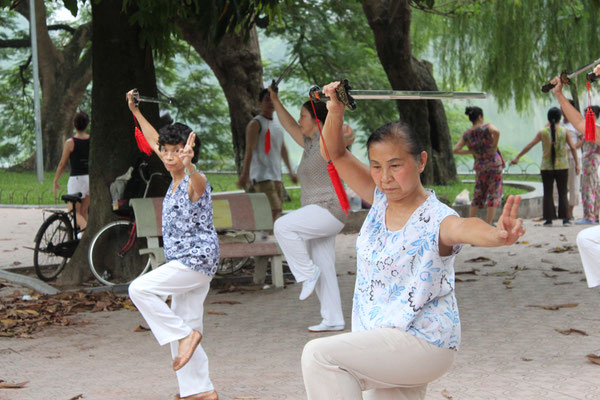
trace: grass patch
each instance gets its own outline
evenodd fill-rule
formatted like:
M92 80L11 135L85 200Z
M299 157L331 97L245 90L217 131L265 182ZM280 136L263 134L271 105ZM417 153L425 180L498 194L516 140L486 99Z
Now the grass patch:
M38 183L35 172L10 172L3 170L0 173L0 204L53 204L62 203L59 196L66 193L68 174L64 173L60 180L61 192L56 200L52 193L52 184L54 177L54 172L46 172L43 185ZM427 186L435 191L438 198L444 202L451 203L462 190L467 189L472 197L474 183L456 183L451 185ZM206 176L216 192L238 190L236 183L238 178L235 174L228 174L210 173ZM292 200L284 203L284 210L292 210L300 207L300 189L287 189ZM506 174L503 179L512 180L540 181L540 175L524 175ZM504 196L527 193L526 190L508 186L504 186ZM286 187L297 186L290 180L288 175L284 175L283 180ZM474 179L474 175L459 175L460 179Z

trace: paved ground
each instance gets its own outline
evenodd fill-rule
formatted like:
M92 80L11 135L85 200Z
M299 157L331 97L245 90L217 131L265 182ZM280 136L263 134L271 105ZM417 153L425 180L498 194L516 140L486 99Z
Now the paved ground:
M451 371L430 386L426 399L596 399L600 399L600 365L591 364L585 356L590 353L600 354L600 292L586 287L578 254L573 251L554 253L548 251L559 246L574 245L576 234L582 227L561 227L545 228L532 221L525 221L528 231L522 243L509 248L489 249L466 246L457 259L457 293L463 329L462 345ZM159 347L151 333L133 333L136 326L146 323L136 311L123 311L78 314L79 324L68 327L53 327L36 334L34 339L0 339L0 380L11 382L30 381L26 388L18 390L0 389L0 399L28 399L69 400L82 393L84 399L170 400L177 391L175 376L170 368L170 354L167 347ZM305 399L299 361L303 345L310 339L325 334L309 334L306 326L319 322L317 299L313 296L303 303L297 300L301 285L290 285L284 289L220 294L211 290L204 309L227 314L206 314L203 344L211 362L211 375L221 399ZM24 211L0 209L1 221L14 218L1 229L0 252L5 266L19 260L21 240L33 234L42 217L26 216ZM339 278L348 328L355 269L354 235L339 235L336 248ZM576 307L552 311L530 306L559 305L576 302ZM588 337L577 334L563 335L555 330L571 328L586 331ZM474 263L466 261L484 255L497 263ZM233 300L242 303L233 305L211 303L220 300ZM15 241L19 230L24 236Z

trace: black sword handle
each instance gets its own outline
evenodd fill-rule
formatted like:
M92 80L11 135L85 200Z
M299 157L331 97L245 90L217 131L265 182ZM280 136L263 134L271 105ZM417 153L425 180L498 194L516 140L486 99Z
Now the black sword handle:
M586 79L591 83L595 82L596 80L600 79L599 75L598 77L594 72L590 72L586 74Z
M563 84L563 85L572 83L570 82L572 81L568 78L566 70L563 70L560 75L560 78ZM548 84L543 85L541 89L543 93L548 93L553 87L557 86L551 83L546 83Z
M354 110L357 108L356 103L354 99L350 94L351 88L348 83L348 79L343 79L336 89L337 98L346 108L350 110ZM309 89L309 95L312 100L316 102L325 102L330 99L324 94L319 86L315 85Z
M275 93L278 93L278 84L275 79L273 79L271 84L270 86Z

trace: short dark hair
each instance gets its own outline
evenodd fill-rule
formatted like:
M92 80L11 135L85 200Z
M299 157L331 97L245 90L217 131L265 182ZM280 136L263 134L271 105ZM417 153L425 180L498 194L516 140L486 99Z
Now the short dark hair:
M474 124L479 117L479 116L483 116L483 111L480 107L474 106L470 106L465 108L465 115L467 115L469 119Z
M310 100L305 102L302 106L309 112L312 118L317 119L323 124L327 116L328 110L326 104L322 102L313 102L314 106L314 110ZM315 117L315 110L316 112L316 118Z
M548 121L552 124L559 122L562 117L562 113L560 109L556 107L553 107L548 110L547 117Z
M262 102L265 95L269 94L269 92L267 88L263 88L259 93L258 99L260 103L261 102Z
M74 115L73 124L76 130L80 131L84 131L87 127L89 124L89 118L88 114L83 111L80 111Z
M178 122L162 127L159 131L158 145L160 150L165 144L174 145L181 144L185 145L192 130L189 126ZM199 137L196 134L194 150L194 155L192 159L192 163L196 163L198 159L198 155L201 144Z
M392 139L401 139L407 147L406 151L418 160L421 154L425 150L416 132L407 124L400 121L386 123L372 133L367 140L367 151L369 151L370 147L373 143L381 142Z

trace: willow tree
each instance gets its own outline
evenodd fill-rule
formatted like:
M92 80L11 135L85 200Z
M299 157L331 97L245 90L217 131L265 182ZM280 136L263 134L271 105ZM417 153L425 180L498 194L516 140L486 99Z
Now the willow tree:
M414 35L430 37L430 47L423 50L431 51L439 68L443 84L450 87L460 84L473 86L492 93L502 107L513 101L518 111L524 111L533 99L547 97L540 89L543 84L563 70L571 71L598 58L600 54L600 26L599 22L600 0L575 0L571 1L551 0L507 0L503 1L481 1L471 2L452 18L445 17L445 8L423 7L431 14L419 16L418 23L413 25ZM578 99L585 80L582 75L576 79L569 88L574 99Z

